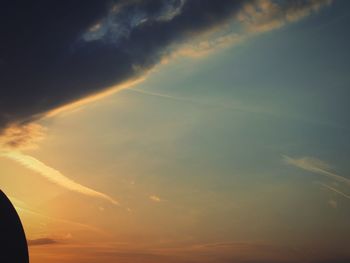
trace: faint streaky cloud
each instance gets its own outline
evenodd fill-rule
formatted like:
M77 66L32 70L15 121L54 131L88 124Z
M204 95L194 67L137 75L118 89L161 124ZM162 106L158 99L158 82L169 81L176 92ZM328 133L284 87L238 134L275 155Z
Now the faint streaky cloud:
M149 91L137 88L131 88L125 90L130 91L142 94L149 96L153 96L176 101L190 103L188 104L197 105L211 107L215 107L222 108L228 110L240 112L252 113L257 114L264 114L268 115L277 116L273 112L262 108L256 107L249 105L241 105L243 104L236 101L232 102L234 103L228 104L213 103L211 102L203 101L199 99L194 99L186 97L176 96L171 95L163 93Z
M55 169L47 165L33 157L22 153L18 151L3 151L5 152L0 152L0 156L6 157L37 173L41 175L50 181L56 184L69 190L90 196L103 199L112 203L115 205L120 205L117 201L107 195L82 185L66 177L62 173Z
M37 239L27 240L28 246L32 246L49 245L55 244L59 243L55 240L50 238L41 238Z
M311 123L319 125L323 125L335 127L342 128L332 123L323 122L315 119L306 119L302 116L295 116L281 112L281 111L278 112L272 108L262 107L258 105L253 105L246 102L236 101L224 102L216 102L208 101L200 99L181 96L177 96L171 95L161 92L156 92L138 88L130 88L124 89L124 91L137 93L142 94L148 96L152 96L175 101L188 103L194 105L199 106L214 107L221 108L227 110L246 113L251 114L265 115L273 117L282 117L287 118L298 121Z
M150 197L149 195L149 199L154 202L159 202L163 201L159 196L155 195L151 195Z
M56 235L49 237L43 237L35 239L29 239L27 240L28 246L37 246L48 245L52 245L62 243L64 242L65 244L68 240L72 239L72 234L70 233L66 233L68 234L60 235Z
M323 183L318 183L329 190L334 192L348 199L350 199L350 195L345 194L345 193L333 187Z
M143 94L152 96L161 97L163 98L176 100L181 101L186 101L191 102L191 99L184 97L182 97L174 96L162 93L157 92L147 91L142 89L136 88L131 88L126 90L131 91L132 91Z
M90 225L64 219L60 218L57 218L45 215L39 212L33 210L24 202L12 196L8 196L11 201L14 205L17 212L31 215L32 216L39 217L39 218L62 224L70 225L76 227L86 230L92 231L99 234L103 234L106 235L107 233L103 231L102 230Z
M323 175L336 180L345 184L350 185L350 179L346 178L331 171L331 170L330 166L326 163L318 159L310 157L293 158L285 155L284 154L283 159L287 164L292 165L301 169L312 172L318 174Z

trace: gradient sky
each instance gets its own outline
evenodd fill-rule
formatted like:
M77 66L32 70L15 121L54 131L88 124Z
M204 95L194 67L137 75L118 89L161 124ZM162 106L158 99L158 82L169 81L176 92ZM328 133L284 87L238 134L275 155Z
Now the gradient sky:
M20 58L8 54L8 58L1 49L0 65L8 75L1 80L1 92L7 95L0 99L0 186L13 202L22 219L30 246L31 263L218 263L277 263L286 262L341 263L350 262L350 138L349 97L350 73L349 1L214 1L174 1L159 1L107 1L101 5L87 0L80 20L79 12L74 17L75 21L88 21L86 31L68 30L46 38L23 41L23 64L17 71L13 69ZM82 32L66 57L55 61L57 43L42 48L42 57L35 57L39 45L73 33ZM20 36L8 43L25 40L25 32L31 32L23 19ZM119 66L121 57L126 68L115 71L106 68ZM53 63L42 75L38 73L51 58ZM164 37L157 34L168 27L173 30ZM64 10L77 8L62 4L56 15ZM37 11L34 4L19 14ZM109 58L112 47L118 54ZM100 7L93 15L90 8ZM143 23L149 23L145 34Z

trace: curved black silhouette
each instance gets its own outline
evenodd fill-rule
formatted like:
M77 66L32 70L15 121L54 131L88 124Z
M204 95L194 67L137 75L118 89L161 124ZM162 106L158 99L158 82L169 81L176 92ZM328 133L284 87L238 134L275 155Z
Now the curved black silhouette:
M29 263L28 248L26 239L24 231L19 217L15 209L5 194L0 190L0 263Z

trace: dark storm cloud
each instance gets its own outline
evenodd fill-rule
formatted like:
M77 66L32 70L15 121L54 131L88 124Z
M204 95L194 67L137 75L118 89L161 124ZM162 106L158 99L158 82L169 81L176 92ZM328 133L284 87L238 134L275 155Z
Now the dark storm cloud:
M47 112L91 94L97 93L108 87L124 82L141 75L151 68L177 44L186 40L190 40L204 32L214 28L232 18L230 21L239 23L247 35L271 30L300 19L316 11L332 0L259 1L255 0L116 0L76 0L72 1L52 0L39 0L33 1L14 0L1 2L0 7L0 135L5 136L4 129L13 123L17 128L41 117Z
M230 17L239 9L243 1L223 0L218 1L206 0L193 0L189 1L171 0L119 1L94 0L96 1L81 0L69 1L53 0L19 1L13 0L0 3L0 32L1 36L0 47L0 87L1 91L0 104L0 131L12 123L21 124L32 121L50 110L83 97L100 91L105 88L141 74L158 62L170 44L192 36L210 28Z

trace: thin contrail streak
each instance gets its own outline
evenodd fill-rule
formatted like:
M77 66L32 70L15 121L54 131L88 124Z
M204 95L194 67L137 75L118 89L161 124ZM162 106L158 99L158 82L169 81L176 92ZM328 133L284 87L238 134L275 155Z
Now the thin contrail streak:
M96 233L102 234L106 235L107 233L104 231L96 227L90 225L77 222L63 219L61 218L57 218L49 216L43 214L28 208L28 205L24 202L12 196L8 196L8 197L11 201L18 212L21 212L29 214L43 218L51 221L58 222L75 226L92 231Z
M150 96L154 96L169 99L183 102L187 102L192 104L205 106L214 107L218 107L229 110L251 113L264 114L274 115L273 113L265 111L261 109L255 109L248 107L237 106L231 105L219 104L201 101L184 97L174 96L166 94L155 92L148 91L136 88L128 88L130 89L125 89L125 90L139 93Z
M125 89L125 90L132 91L143 94L147 95L160 97L170 99L181 101L193 102L195 102L187 98L183 97L173 96L161 93L156 92L146 91L141 89L135 88L134 88Z
M117 201L107 195L82 185L66 177L62 173L31 156L23 154L17 151L8 151L0 153L2 154L0 155L8 158L37 173L41 175L50 181L56 184L69 190L73 191L90 196L100 198L108 201L116 205L120 205Z
M177 101L190 103L194 105L197 105L213 107L218 107L224 109L238 112L242 112L252 114L265 115L273 117L285 117L294 120L304 122L311 123L319 125L340 128L344 129L345 128L336 124L313 119L306 119L302 117L274 111L274 110L262 108L263 107L255 107L251 105L244 105L240 104L240 105L229 104L215 103L205 102L198 100L184 97L174 96L162 93L143 90L144 89L132 88L123 89L123 90L130 91L142 94L149 96L153 96Z
M67 220L58 218L54 218L49 216L44 215L26 208L16 205L14 205L17 211L26 213L34 215L45 219L54 221L75 226L89 230L97 233L104 234L106 233L95 227L85 224L77 222Z
M329 171L325 168L326 164L320 160L309 157L305 157L297 159L284 155L283 154L283 158L286 163L290 165L293 165L301 169L332 178L340 182L350 185L350 179L344 177L335 173Z
M350 199L350 196L337 189L332 187L328 185L323 183L319 183L319 184L328 189L348 199Z

